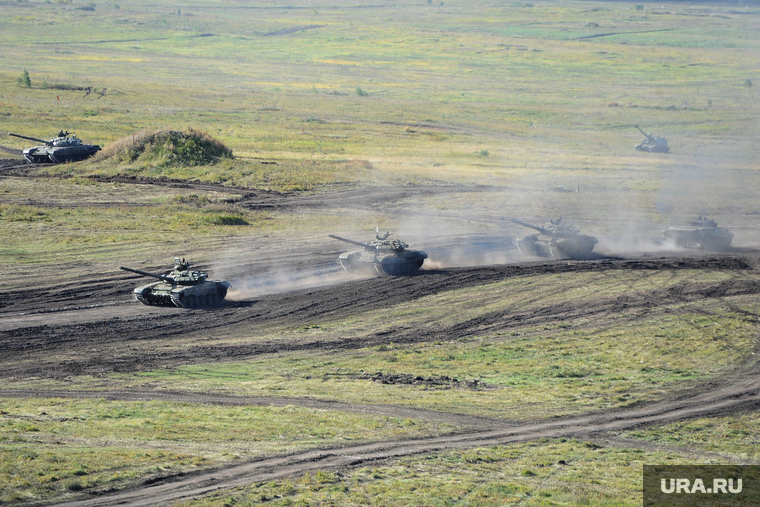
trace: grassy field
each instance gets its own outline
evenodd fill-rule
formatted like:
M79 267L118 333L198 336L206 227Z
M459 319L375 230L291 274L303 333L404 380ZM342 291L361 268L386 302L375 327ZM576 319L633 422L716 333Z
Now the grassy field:
M3 4L6 14L0 22L0 114L4 130L48 138L61 127L104 146L147 128L200 128L232 147L236 159L209 166L184 167L92 161L49 168L51 174L76 176L120 174L178 178L287 191L322 191L349 185L488 184L517 190L495 209L499 214L539 217L568 214L585 221L614 217L624 221L633 218L660 225L707 214L733 227L747 226L757 209L757 123L758 41L747 36L758 15L757 6L645 5L641 11L626 3L516 3L412 2L329 4L311 7L242 2L168 3L130 2L81 4L26 1ZM261 217L201 202L211 210L161 209L161 221L146 221L140 210L123 210L123 220L145 224L138 232L116 224L114 234L100 235L97 222L78 232L79 242L115 244L128 250L139 240L150 244L157 234L187 226L204 238L221 234L214 217L233 216L259 227ZM0 252L9 266L59 254L38 232L63 229L50 209L0 209L0 229L31 251L24 255L14 244ZM632 124L668 137L673 151L666 157L633 152L641 136ZM13 193L29 194L23 183L5 180L0 191L5 204ZM80 187L62 184L57 190L64 201L78 199ZM7 137L2 144L15 150L30 146L28 141ZM85 207L64 217L64 221L87 222ZM578 188L581 194L545 193L551 187ZM299 224L281 216L280 225L293 234ZM250 235L252 228L223 229L223 234ZM24 68L30 73L31 88L18 85ZM124 192L125 188L94 185L92 191Z
M757 324L745 321L741 310L752 311L752 296L732 298L732 310L718 303L671 304L650 312L582 317L545 325L513 323L504 331L488 332L451 342L429 341L414 345L384 345L341 352L330 349L333 342L349 339L360 344L375 333L396 333L408 328L424 334L485 315L518 314L568 300L584 300L591 306L600 299L638 291L668 288L683 282L712 282L730 278L727 274L688 270L677 274L625 272L523 277L496 284L449 291L402 305L359 313L335 320L315 320L306 325L272 324L213 339L217 346L254 343L314 341L324 344L324 351L281 353L258 356L255 361L208 363L125 375L109 374L106 383L102 377L79 377L76 381L56 382L17 379L8 385L19 388L38 387L99 390L152 388L202 393L265 396L308 397L352 403L390 403L465 414L517 420L569 415L654 401L671 393L683 391L708 378L719 376L748 360L757 346ZM446 381L442 386L381 384L361 375L379 373L436 378L443 374L460 382L457 387ZM188 337L176 346L186 347L204 342L204 336ZM474 389L463 387L467 379L477 379L482 385Z
M61 127L105 148L146 128L200 129L229 145L235 158L208 165L178 166L99 159L45 168L38 178L0 178L0 288L14 287L44 268L53 282L73 277L84 264L97 271L149 257L154 264L192 243L199 261L213 261L220 246L254 237L280 242L382 223L386 228L525 233L486 222L432 222L423 211L473 218L515 216L540 220L565 214L588 224L590 234L655 231L704 213L733 228L739 244L757 235L760 147L758 4L643 4L618 2L376 1L335 2L147 1L87 2L28 0L0 4L0 145L19 151L31 143L5 135L6 131L50 139ZM720 376L748 360L757 346L757 324L744 321L737 309L757 312L757 301L738 296L729 307L705 302L654 309L644 318L621 314L603 319L489 332L455 343L428 342L318 354L293 353L246 362L215 363L102 378L80 377L65 383L67 389L149 388L268 396L310 396L354 403L390 403L513 420L597 411L656 400ZM19 504L138 484L155 477L340 441L438 434L454 429L429 423L289 408L231 408L175 404L50 400L3 400L0 404L0 500ZM554 440L401 460L340 475L327 472L245 488L196 503L206 505L270 502L274 505L461 504L638 504L641 463L684 461L683 452L598 448L589 442ZM394 326L421 330L498 311L529 311L541 304L667 288L682 282L717 282L740 274L682 271L675 274L623 272L517 278L494 285L447 292L389 309ZM196 180L232 187L305 193L329 193L338 188L398 185L490 185L502 190L491 198L464 193L426 198L357 215L354 225L335 212L258 211L236 207L237 188L204 191L95 181L88 177L120 175ZM756 415L702 420L628 433L632 441L690 446L740 459L758 458L742 449L754 444ZM364 336L390 326L386 310L302 326L272 325L238 336L215 337L218 343ZM359 377L362 371L478 379L492 388L441 389L379 384ZM666 156L634 152L641 136L633 124L668 138L672 152ZM61 388L62 383L37 379L14 379L8 387Z
M415 304L357 313L347 318L315 321L305 325L274 324L244 331L239 336L213 337L217 346L272 340L318 340L326 345L325 352L264 354L251 361L214 362L124 375L73 376L61 381L34 379L8 379L6 388L124 391L152 389L204 394L303 397L357 404L390 404L515 421L596 412L669 398L751 362L757 346L758 325L745 317L758 309L754 296L743 296L717 302L675 303L642 313L615 313L539 326L515 324L503 332L486 333L457 341L359 348L348 352L330 351L330 342L339 337L360 341L368 334L392 328L426 330L504 310L515 314L570 299L589 301L675 286L680 283L714 283L742 276L701 270L677 272L607 272L578 275L522 277L495 284L449 291L420 299ZM371 433L372 440L446 433L462 428L410 419L359 416L300 408L221 407L163 402L70 401L54 400L5 400L0 408L0 449L5 477L4 500L22 501L132 485L137 481L328 444L362 441ZM726 460L757 459L751 448L758 415L753 412L742 416L704 419L625 433L632 449L600 449L589 441L549 441L412 458L380 466L361 468L345 476L323 471L302 478L256 485L191 504L220 505L230 501L273 501L275 506L332 501L336 504L405 504L411 497L434 504L456 501L533 504L549 501L574 504L631 505L637 503L642 463L715 462L717 452ZM437 385L412 385L372 382L372 374L376 373L457 378ZM656 451L635 450L637 440L655 446ZM191 347L206 334L184 340L176 346ZM555 466L560 458L571 466ZM474 388L463 381L478 379Z
M335 443L371 440L423 436L451 431L451 427L407 419L376 418L290 407L225 407L156 402L75 401L56 399L38 400L0 400L0 500L11 503L43 498L51 499L80 491L134 486L149 478L186 473L196 469L233 464L263 456L283 454Z
M386 505L463 505L494 506L509 505L532 506L561 505L632 506L641 504L642 465L653 463L684 464L692 461L674 452L607 447L574 439L542 439L536 442L436 454L399 460L394 463L363 467L344 475L319 470L298 479L260 483L196 501L182 502L182 506L265 505L281 506L302 505L339 505L343 506Z

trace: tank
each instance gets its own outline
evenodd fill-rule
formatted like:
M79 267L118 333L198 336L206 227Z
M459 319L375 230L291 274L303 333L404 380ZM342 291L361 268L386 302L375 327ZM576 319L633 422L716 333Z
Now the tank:
M136 300L146 305L174 306L182 308L205 307L216 305L224 299L231 284L225 281L209 281L205 272L191 271L189 262L175 258L174 265L174 270L164 275L159 275L135 269L119 266L120 269L161 280L134 288L134 296Z
M516 241L517 248L524 254L544 257L578 259L585 259L589 257L598 241L596 237L579 234L579 230L573 226L561 225L562 218L551 220L542 227L526 223L516 219L511 219L514 223L537 230L541 234L536 234Z
M384 236L380 236L376 229L376 239L369 243L365 243L348 239L334 235L328 235L332 238L362 247L362 249L348 252L341 254L339 258L340 265L348 272L373 273L383 276L395 276L415 274L423 264L428 255L423 251L408 250L408 245L398 240L389 240L390 233L386 232Z
M688 226L679 226L669 227L663 231L663 234L677 245L682 247L718 251L726 250L730 245L734 235L725 228L718 226L716 222L700 215L696 221L690 222Z
M635 149L639 151L655 152L660 153L665 153L669 152L669 148L665 138L645 133L638 125L634 125L645 137L643 141L635 146Z
M99 145L93 145L85 144L75 135L61 130L55 138L48 141L41 139L10 133L7 135L42 143L44 144L23 150L23 155L28 162L33 163L63 163L83 160L93 155L101 149Z

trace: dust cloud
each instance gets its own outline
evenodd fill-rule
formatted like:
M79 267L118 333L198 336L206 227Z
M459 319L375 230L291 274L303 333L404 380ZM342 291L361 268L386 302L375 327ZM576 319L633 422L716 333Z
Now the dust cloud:
M301 270L295 269L281 270L236 278L229 280L232 287L228 292L227 299L232 301L245 300L257 297L291 291L315 288L361 279L368 277L357 274L349 273L342 269L336 260L336 270Z

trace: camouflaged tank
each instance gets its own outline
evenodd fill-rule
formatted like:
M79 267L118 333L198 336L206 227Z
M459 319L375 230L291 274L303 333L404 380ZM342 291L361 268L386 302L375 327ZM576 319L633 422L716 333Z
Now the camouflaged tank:
M718 251L726 250L730 245L734 235L725 228L718 226L716 222L700 215L696 221L690 222L688 226L679 226L669 227L663 231L663 234L677 245L682 247Z
M183 259L175 258L173 271L164 275L158 275L130 268L119 266L119 269L162 280L134 288L134 296L136 300L146 305L174 306L184 308L211 306L218 304L224 299L231 284L225 281L208 281L206 272L189 270L190 263Z
M376 230L376 239L370 243L364 243L344 238L334 235L328 235L332 238L362 247L362 249L340 254L339 261L342 267L348 272L375 273L382 276L386 275L391 276L410 275L416 273L423 264L428 255L423 251L407 250L408 245L398 240L389 240L390 233L386 232L382 238Z
M98 152L101 148L97 145L84 144L77 136L61 130L57 137L48 141L41 139L10 133L7 135L42 143L43 145L30 148L24 150L23 155L28 162L33 163L62 163L78 161L88 158Z
M578 259L588 259L598 241L596 237L579 234L579 230L572 226L561 225L562 217L556 220L552 220L543 227L532 225L512 218L512 222L537 230L540 234L533 235L516 241L516 245L519 251L524 254L542 257Z
M646 133L637 126L639 125L634 125L645 137L643 141L635 146L636 151L645 151L650 152L665 153L669 152L669 148L665 138Z

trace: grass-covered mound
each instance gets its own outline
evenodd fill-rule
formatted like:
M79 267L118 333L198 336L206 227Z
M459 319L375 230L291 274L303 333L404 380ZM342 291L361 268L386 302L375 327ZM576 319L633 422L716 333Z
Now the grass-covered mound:
M164 129L146 129L127 137L121 139L113 143L97 154L96 161L109 159L122 163L137 163L144 166L163 167L194 166L215 164L222 159L229 159L233 157L232 150L219 140L214 138L206 133L192 128L188 128L183 131Z

